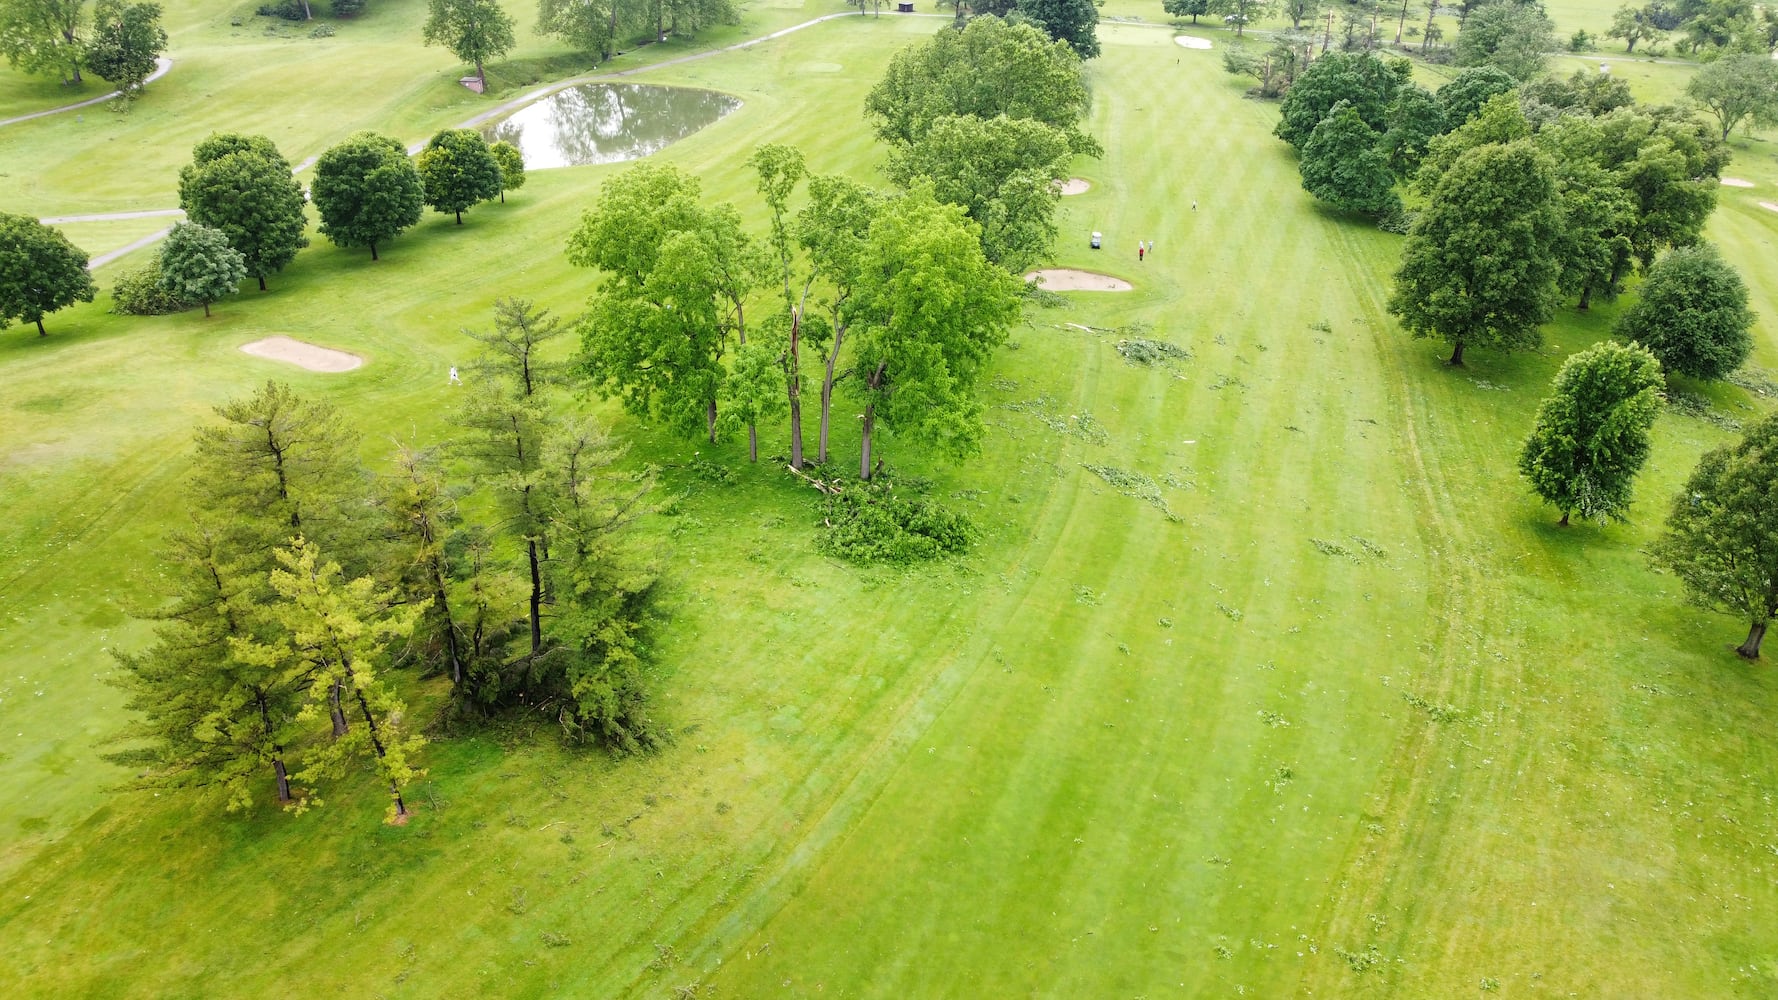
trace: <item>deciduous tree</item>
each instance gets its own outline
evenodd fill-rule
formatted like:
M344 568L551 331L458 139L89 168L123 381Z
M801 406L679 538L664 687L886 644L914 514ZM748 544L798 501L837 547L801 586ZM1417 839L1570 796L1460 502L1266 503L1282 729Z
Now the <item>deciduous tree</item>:
M454 213L458 225L462 224L461 213L474 205L494 198L502 192L502 172L484 137L474 129L447 129L436 134L418 156L416 166L421 179L426 204L441 213Z
M879 418L910 440L927 442L952 455L968 454L978 447L982 429L974 383L995 346L1001 344L1018 313L1019 280L985 260L974 227L957 207L938 203L929 184L916 183L908 193L886 203L871 223L863 248L855 292L858 339L853 362L862 376L856 386L863 402L860 477L869 480L873 474L874 429Z
M1552 392L1540 406L1533 429L1520 454L1519 468L1539 497L1561 511L1560 525L1568 525L1571 513L1601 520L1626 520L1635 476L1646 461L1650 448L1649 434L1661 405L1661 364L1646 350L1605 341L1568 358L1552 382Z
M1622 315L1613 333L1642 345L1654 354L1668 371L1706 380L1724 379L1746 360L1754 346L1750 330L1755 318L1748 304L1748 290L1737 271L1707 242L1674 250L1657 260L1641 287L1639 299Z
M1347 101L1367 126L1380 131L1386 127L1387 113L1401 88L1408 83L1412 68L1406 59L1383 59L1367 53L1336 53L1323 56L1310 64L1290 88L1280 107L1280 120L1273 133L1300 149L1307 143L1315 128L1339 102Z
M1758 659L1762 641L1772 620L1778 616L1778 414L1751 425L1740 442L1706 453L1674 501L1664 532L1650 548L1652 563L1673 573L1681 581L1688 599L1698 607L1742 616L1750 625L1748 636L1735 652L1748 659Z
M1165 12L1176 17L1191 16L1192 24L1196 25L1198 16L1209 13L1209 0L1163 0L1163 8Z
M1465 68L1453 79L1439 88L1436 94L1447 131L1457 129L1463 125L1497 95L1514 91L1518 82L1503 69L1489 65Z
M6 56L11 66L31 74L57 74L65 84L81 84L90 36L91 22L84 0L7 0L0 4L0 53Z
M1051 253L1056 235L1054 212L1060 196L1057 184L1066 177L1072 153L1066 133L1040 121L1004 117L947 116L936 120L920 140L893 152L886 173L904 188L921 176L931 181L938 200L963 207L967 215L981 227L983 249L989 260L1017 273Z
M1377 148L1384 154L1393 173L1402 180L1412 177L1418 169L1431 141L1445 131L1445 120L1439 102L1433 94L1416 85L1408 85L1401 89L1386 115L1384 131Z
M426 44L442 46L464 62L474 65L478 81L486 90L485 61L504 55L515 44L513 19L493 0L429 0L428 17L423 27L423 37Z
M307 246L305 197L288 164L266 137L211 137L194 150L194 162L180 170L180 204L189 221L219 230L243 257L247 275L257 279L260 290L266 289L266 277L292 262L300 249Z
M198 223L182 222L174 226L160 251L161 287L177 299L202 304L206 318L211 315L210 304L236 292L247 271L244 255L230 245L226 234Z
M420 176L399 141L371 132L357 132L320 155L309 194L321 216L320 232L340 247L367 246L374 260L378 259L377 244L386 242L419 221L426 203Z
M1380 148L1378 135L1348 102L1341 101L1316 128L1302 150L1299 165L1303 187L1318 199L1337 209L1380 217L1400 210L1400 202L1393 189L1394 181L1386 153Z
M40 335L47 335L42 321L45 315L78 302L92 302L96 294L96 287L87 269L88 256L58 231L27 216L0 213L0 329L5 329L14 320L35 324Z
M1018 7L1020 13L1045 29L1051 39L1067 43L1082 60L1097 57L1100 53L1100 46L1096 33L1098 10L1104 0L1020 0Z
M1703 65L1687 84L1686 93L1719 122L1722 140L1726 140L1737 125L1745 121L1755 125L1778 124L1778 63L1765 54L1732 54Z
M1276 8L1277 0L1210 0L1210 13L1220 15L1225 23L1236 27L1236 38L1243 37L1245 26L1256 20L1270 15Z
M522 153L518 147L502 139L490 145L489 150L499 169L501 202L505 203L506 191L522 189L526 179L525 166Z
M1498 2L1481 7L1462 22L1455 45L1455 61L1462 66L1490 65L1500 68L1519 81L1529 81L1543 72L1547 53L1555 48L1554 24L1539 5Z
M1441 337L1454 346L1449 363L1461 366L1466 346L1509 350L1534 346L1542 340L1538 327L1549 318L1554 306L1556 265L1553 246L1563 220L1549 160L1525 141L1506 145L1487 145L1465 152L1442 178L1409 234L1388 307L1416 337Z
M160 25L161 7L154 3L127 3L122 0L100 0L95 8L92 39L87 48L85 63L92 72L116 86L126 98L133 98L156 67L156 60L167 45L167 35Z

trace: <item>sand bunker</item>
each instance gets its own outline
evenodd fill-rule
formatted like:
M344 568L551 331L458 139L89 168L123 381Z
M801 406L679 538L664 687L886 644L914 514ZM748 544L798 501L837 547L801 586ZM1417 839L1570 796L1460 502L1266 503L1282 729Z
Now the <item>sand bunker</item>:
M1763 201L1757 203L1763 208L1774 212L1778 212L1778 203Z
M1720 183L1724 186L1738 188L1751 188L1755 186L1753 182L1743 179L1732 177L1720 177Z
M1026 273L1026 281L1040 283L1043 288L1052 291L1100 291L1123 292L1132 290L1132 285L1124 280L1106 275L1071 269L1045 269Z
M293 364L312 371L335 373L356 369L363 364L363 359L355 355L310 344L282 336L274 336L243 345L239 350L250 355Z
M1057 183L1060 194L1064 196L1069 196L1087 193L1091 186L1090 182L1082 178L1075 177Z
M1179 45L1185 48L1207 50L1213 48L1212 43L1209 39L1186 35L1179 35L1173 40Z

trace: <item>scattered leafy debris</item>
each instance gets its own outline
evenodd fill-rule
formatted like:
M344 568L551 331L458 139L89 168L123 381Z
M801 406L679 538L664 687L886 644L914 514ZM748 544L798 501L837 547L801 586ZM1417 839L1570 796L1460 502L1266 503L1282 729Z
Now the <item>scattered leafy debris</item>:
M818 505L820 532L816 546L825 553L858 563L908 563L965 552L979 536L979 531L967 516L947 508L924 495L917 485L907 484L899 490L890 480L879 480L830 485Z
M1143 338L1131 338L1118 341L1114 347L1127 364L1139 367L1151 367L1189 361L1192 356L1189 350L1166 341Z
M1403 697L1409 704L1426 712L1433 721L1441 723L1460 720L1463 716L1463 710L1451 704L1439 705L1410 692L1404 692Z

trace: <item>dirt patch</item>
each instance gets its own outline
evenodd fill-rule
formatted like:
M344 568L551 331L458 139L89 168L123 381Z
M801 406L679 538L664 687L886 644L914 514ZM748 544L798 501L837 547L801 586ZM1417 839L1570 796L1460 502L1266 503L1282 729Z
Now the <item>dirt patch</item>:
M274 336L243 345L239 350L250 355L293 364L312 371L334 373L349 371L361 366L364 360L356 355L310 344L282 336Z
M1049 291L1098 291L1121 292L1131 291L1133 286L1129 282L1111 276L1072 269L1044 269L1027 273L1024 278L1029 282L1036 282Z
M1737 188L1751 188L1756 185L1752 182L1744 179L1732 177L1722 177L1719 179L1722 186Z
M1179 35L1174 38L1176 44L1189 49L1209 50L1213 47L1212 42L1208 39L1187 35Z
M1763 208L1774 212L1778 212L1778 203L1763 201L1757 203Z
M1090 182L1082 178L1074 177L1057 183L1057 188L1062 196L1070 196L1083 194L1090 190Z

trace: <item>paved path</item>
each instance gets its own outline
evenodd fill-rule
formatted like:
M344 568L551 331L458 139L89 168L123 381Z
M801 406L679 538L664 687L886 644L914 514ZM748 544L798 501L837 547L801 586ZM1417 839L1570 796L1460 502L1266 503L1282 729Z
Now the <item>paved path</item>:
M0 119L0 127L16 124L99 104L118 96L122 91L115 91L108 94L72 104L5 119ZM173 67L173 60L163 56L156 59L157 68L144 81L144 85L154 81L165 75Z
M50 225L60 224L116 221L171 216L179 216L185 214L182 209L173 208L109 213L44 217L38 221Z

